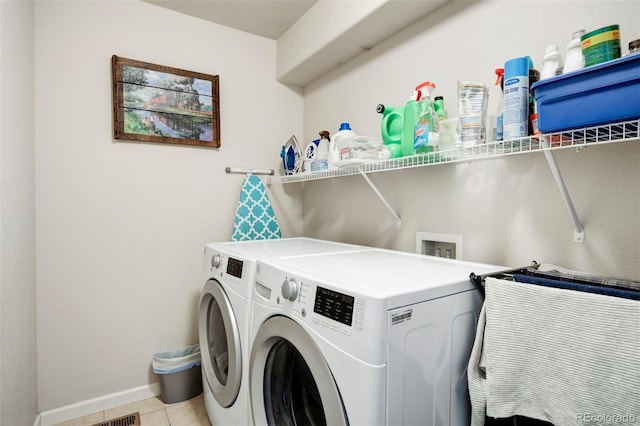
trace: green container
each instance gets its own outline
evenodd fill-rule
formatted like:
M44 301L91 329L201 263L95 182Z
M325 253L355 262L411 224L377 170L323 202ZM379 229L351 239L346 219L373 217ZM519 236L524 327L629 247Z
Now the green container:
M621 57L621 46L619 25L612 25L595 30L586 34L581 37L582 52L585 60L585 67L595 65L612 60L617 59Z
M403 138L404 106L386 106L380 103L377 107L377 112L383 114L381 122L381 133L383 141L390 154L390 158L397 158L403 156L403 150L402 146Z

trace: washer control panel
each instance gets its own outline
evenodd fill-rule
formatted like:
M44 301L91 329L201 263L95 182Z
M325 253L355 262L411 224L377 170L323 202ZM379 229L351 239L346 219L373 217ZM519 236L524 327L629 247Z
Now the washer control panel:
M387 332L386 319L386 300L369 296L348 283L322 277L309 276L302 270L293 267L284 261L276 260L264 261L259 261L254 281L253 306L255 318L268 317L274 315L284 315L302 324L320 338L324 339L355 357L375 365L383 364L388 350L384 341Z
M318 314L346 325L351 326L352 324L354 308L354 302L355 298L346 294L318 286L316 292L314 306L314 312Z

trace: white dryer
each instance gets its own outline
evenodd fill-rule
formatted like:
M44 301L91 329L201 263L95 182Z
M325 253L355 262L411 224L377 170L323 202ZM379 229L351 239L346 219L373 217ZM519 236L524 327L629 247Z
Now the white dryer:
M466 376L466 366L472 347L481 300L469 279L470 273L485 274L507 269L501 267L378 249L369 251L261 261L256 277L251 337L252 341L249 388L251 420L258 425L431 425L469 425L469 405Z
M366 247L306 238L284 238L286 239L233 242L209 243L205 245L204 256L204 283L201 293L199 311L199 338L202 360L203 388L205 404L211 423L215 425L246 425L248 421L248 386L246 378L249 364L249 349L250 343L248 337L251 315L251 298L257 262L261 258L296 256L333 252L344 252L369 249Z

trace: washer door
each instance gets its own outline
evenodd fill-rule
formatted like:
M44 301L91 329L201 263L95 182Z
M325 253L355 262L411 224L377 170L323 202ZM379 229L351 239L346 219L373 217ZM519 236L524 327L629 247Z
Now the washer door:
M230 302L220 283L214 278L205 283L200 301L199 316L199 338L203 368L207 382L215 399L223 407L229 407L235 402L240 388L242 372L241 345L239 332L235 316Z
M265 425L290 426L297 425L348 425L348 420L340 394L332 374L326 361L310 335L294 321L283 316L273 316L262 324L253 342L250 365L250 398L254 425Z

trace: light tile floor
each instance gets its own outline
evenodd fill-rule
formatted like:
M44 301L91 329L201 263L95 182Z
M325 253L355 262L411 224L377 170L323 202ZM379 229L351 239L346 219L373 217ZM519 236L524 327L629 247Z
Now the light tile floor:
M174 404L164 404L159 397L156 397L133 403L63 422L53 426L89 426L136 412L140 412L141 426L211 426L205 407L203 394L192 399Z

